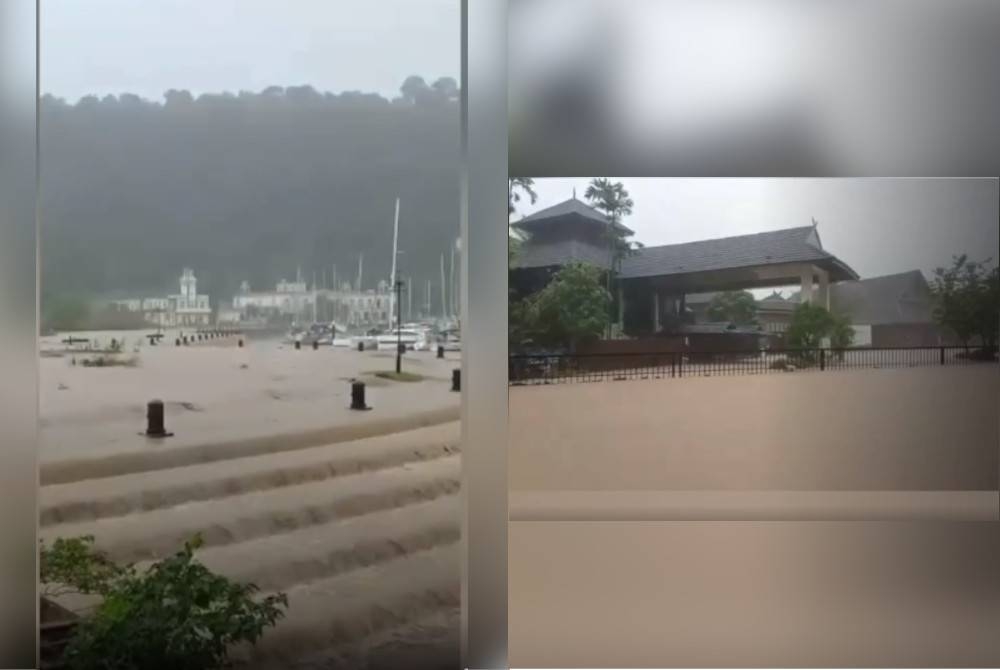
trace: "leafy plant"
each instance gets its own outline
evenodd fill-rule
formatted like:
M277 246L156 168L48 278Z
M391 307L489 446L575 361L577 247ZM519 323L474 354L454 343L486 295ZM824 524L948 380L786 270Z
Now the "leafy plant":
M834 314L820 306L809 303L802 303L795 308L786 336L791 347L805 350L798 353L799 363L805 365L814 362L815 354L812 350L823 346L823 340L828 338L830 346L834 348L844 348L850 346L853 341L854 333L847 316Z
M590 264L576 262L565 265L553 277L546 287L530 298L520 309L525 310L517 316L539 344L575 347L578 343L598 338L605 327L610 295L601 285L602 270Z
M752 294L747 291L726 291L716 294L712 299L708 308L708 316L715 321L724 321L737 325L748 325L756 323L757 307L756 302Z
M1000 324L1000 268L987 269L987 261L979 262L971 261L964 254L954 257L951 268L937 268L931 289L936 299L934 316L938 323L951 329L965 345L975 336L980 337L984 346L990 349L996 346Z
M63 658L71 668L82 670L125 670L182 668L192 670L207 670L225 666L230 646L241 643L255 643L267 628L273 626L282 617L287 606L287 595L279 593L257 600L257 585L237 583L213 572L194 559L194 552L203 542L196 535L182 550L142 571L131 565L117 566L102 553L94 550L92 537L57 540L51 548L41 547L42 583L58 583L64 588L103 596L103 602L78 625Z
M534 190L534 180L529 177L515 177L509 178L508 187L508 213L510 217L516 210L515 203L519 203L523 196L528 198L533 205L537 200L537 194Z
M117 579L121 578L128 568L119 566L109 559L106 554L94 549L94 536L87 535L73 538L57 538L49 548L42 544L39 555L41 591L41 595L48 597L56 597L70 593L93 594L106 594Z

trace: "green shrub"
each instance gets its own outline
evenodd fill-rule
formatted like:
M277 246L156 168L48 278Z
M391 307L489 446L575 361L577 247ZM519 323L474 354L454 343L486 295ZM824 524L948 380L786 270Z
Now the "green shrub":
M114 670L163 669L207 670L224 667L230 647L240 643L255 643L267 628L272 626L282 617L287 606L287 597L283 592L256 600L258 589L254 584L240 584L214 573L194 559L194 550L202 545L199 536L186 543L181 551L140 571L131 565L118 566L92 547L93 537L56 540L51 549L41 547L41 581L45 584L103 596L103 602L78 625L63 658L69 667L76 670Z

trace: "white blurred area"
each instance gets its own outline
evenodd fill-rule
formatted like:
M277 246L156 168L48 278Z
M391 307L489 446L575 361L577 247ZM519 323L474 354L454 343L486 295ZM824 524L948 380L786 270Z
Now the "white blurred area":
M540 176L615 173L669 176L837 176L994 175L1000 172L1000 80L994 72L1000 57L1000 3L983 0L882 0L815 3L792 0L536 0L512 3L509 30L509 70L512 173Z

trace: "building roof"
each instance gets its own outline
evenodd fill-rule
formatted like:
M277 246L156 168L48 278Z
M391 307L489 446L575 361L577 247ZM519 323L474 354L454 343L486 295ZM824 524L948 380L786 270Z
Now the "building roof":
M767 302L787 302L786 298L784 298L777 290L773 290L771 294L759 300L760 303Z
M560 266L575 262L584 262L592 264L604 269L609 267L609 251L581 241L570 239L546 243L525 244L520 247L514 259L514 264L521 268L530 268Z
M918 270L855 281L840 282L830 287L830 304L833 311L849 315L854 324L875 325L897 323L929 323L933 321L933 302L930 289L922 273Z
M681 274L763 265L770 265L795 262L810 262L825 261L835 266L843 276L857 277L853 270L830 253L823 250L814 226L806 226L747 235L743 235L685 243L643 248L623 260L622 278L632 278Z
M513 223L515 227L528 229L537 228L539 224L557 219L573 220L593 222L605 226L609 223L608 217L598 210L574 197L568 200L535 212ZM632 230L620 223L615 223L616 229L628 235L635 234Z

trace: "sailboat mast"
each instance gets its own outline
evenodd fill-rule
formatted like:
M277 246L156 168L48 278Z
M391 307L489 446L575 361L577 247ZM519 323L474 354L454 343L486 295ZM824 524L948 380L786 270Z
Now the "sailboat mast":
M450 293L449 306L449 313L452 318L455 314L455 277L454 273L455 267L454 268L455 258L455 247L452 245L450 257L449 278L449 289Z
M360 292L362 288L362 281L363 259L363 252L359 254L358 270L356 291Z
M397 258L398 254L398 226L400 201L397 196L395 203L395 208L393 232L393 242L391 266L390 287L390 310L389 319L390 327L392 326L395 313L396 285Z
M444 254L441 254L440 259L441 290L441 304L442 318L446 320L447 316L446 312L447 306L447 287L445 281L445 267Z

